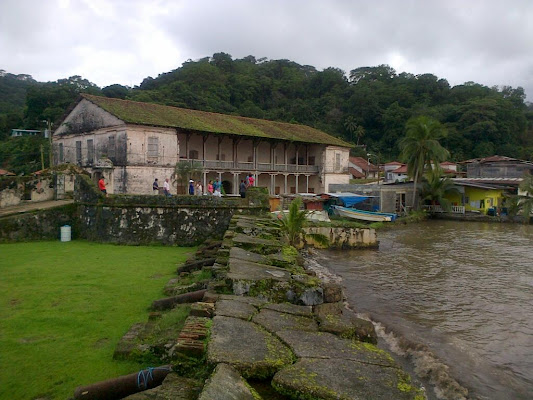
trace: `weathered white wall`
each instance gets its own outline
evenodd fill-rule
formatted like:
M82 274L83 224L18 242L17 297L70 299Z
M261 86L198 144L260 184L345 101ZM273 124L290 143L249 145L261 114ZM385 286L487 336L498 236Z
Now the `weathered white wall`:
M325 173L343 173L347 174L347 172L349 161L349 149L341 147L333 146L327 146L323 154L322 160L323 160L322 166ZM337 169L336 161L337 155L340 155L340 165Z
M90 132L106 127L114 127L125 126L124 122L85 99L83 99L77 104L73 110L67 117L59 128L55 130L53 137L54 141L59 136L63 134L68 134Z
M308 234L320 234L326 236L330 243L330 247L341 248L374 247L378 245L377 235L375 229L368 229L329 227L308 227L303 230ZM305 241L307 245L312 245L319 248L322 247L309 237L305 237Z
M0 192L0 208L12 206L15 206L21 203L23 194L24 193L19 190L15 189L5 189L1 191Z
M178 151L179 147L178 138L174 129L166 128L132 126L128 125L127 132L127 164L132 165L174 166L178 159ZM158 154L156 158L148 156L148 142L150 137L154 137L158 139Z
M51 185L51 179L43 179L37 181L35 185L31 192L31 201L34 202L53 200L55 195L55 191L53 185Z
M349 149L335 146L328 146L323 153L323 158L322 180L325 192L329 192L329 185L334 184L348 184L349 182L350 176L348 172L349 156ZM340 158L340 162L337 166L337 154Z
M161 188L166 178L170 178L174 170L174 167L150 166L129 166L126 170L126 177L128 184L127 189L127 193L134 194L145 194L149 195L153 194L152 185L155 178L157 178ZM113 180L116 184L123 178L122 173L118 168L113 171ZM176 195L177 191L175 183L171 182L171 193ZM114 193L109 191L108 187L108 193Z

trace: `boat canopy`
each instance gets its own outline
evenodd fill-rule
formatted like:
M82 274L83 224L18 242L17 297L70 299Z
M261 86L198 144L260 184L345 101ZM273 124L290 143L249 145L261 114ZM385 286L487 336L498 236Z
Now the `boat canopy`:
M370 198L377 197L375 196L363 196L351 193L323 193L329 197L333 198L337 198L342 201L345 207L350 207L354 205L362 202Z

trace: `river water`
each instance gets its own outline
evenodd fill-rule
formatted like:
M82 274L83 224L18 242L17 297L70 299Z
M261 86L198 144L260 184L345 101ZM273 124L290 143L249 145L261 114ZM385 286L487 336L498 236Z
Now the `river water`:
M348 303L359 313L368 316L377 323L381 343L397 354L403 355L426 386L428 398L512 399L533 399L533 226L445 221L434 220L378 233L380 244L378 250L360 250L326 251L318 253L314 259L344 285Z

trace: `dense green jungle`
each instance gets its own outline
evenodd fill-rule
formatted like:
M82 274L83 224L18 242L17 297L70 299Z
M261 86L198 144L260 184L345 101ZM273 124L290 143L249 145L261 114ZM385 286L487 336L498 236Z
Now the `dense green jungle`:
M332 67L319 71L314 66L303 65L287 60L271 60L252 56L236 59L225 53L217 53L212 56L196 60L188 60L175 70L144 79L140 85L132 88L116 84L101 88L80 76L76 76L51 82L37 82L29 75L16 75L0 69L0 167L18 173L28 173L41 168L41 145L46 158L48 142L40 137L8 138L11 128L44 129L49 120L55 127L80 92L144 102L151 102L173 106L309 125L354 144L353 154L365 154L369 151L380 156L381 162L397 159L399 154L398 140L405 136L405 124L411 117L425 115L437 119L446 127L447 135L440 143L450 151L452 161L458 161L497 154L529 160L533 160L533 104L527 102L523 88L506 86L488 87L471 81L452 87L447 80L429 73L416 75L406 72L399 73L389 66L358 67L348 72Z

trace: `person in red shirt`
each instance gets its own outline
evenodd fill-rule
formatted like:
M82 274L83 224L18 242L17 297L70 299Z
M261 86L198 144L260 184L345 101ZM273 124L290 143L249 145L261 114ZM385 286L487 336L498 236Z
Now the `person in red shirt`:
M104 178L103 177L98 181L98 185L101 192L107 197L107 192L106 190Z

